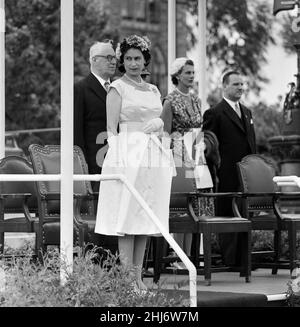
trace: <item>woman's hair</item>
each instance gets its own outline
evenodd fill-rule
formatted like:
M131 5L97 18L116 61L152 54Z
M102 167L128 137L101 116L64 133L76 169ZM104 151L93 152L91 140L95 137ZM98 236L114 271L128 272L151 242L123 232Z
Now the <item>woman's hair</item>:
M131 35L130 37L124 38L122 42L118 45L116 51L116 55L119 60L119 64L118 68L121 73L125 72L124 63L124 56L127 51L132 48L137 49L141 51L145 60L145 67L149 65L151 58L150 49L151 43L149 39L145 36L142 37L137 35Z
M173 74L171 74L171 80L173 84L177 86L178 84L178 80L177 76L182 73L184 66L189 65L194 66L194 62L192 60L188 59L187 59L179 69L178 71Z

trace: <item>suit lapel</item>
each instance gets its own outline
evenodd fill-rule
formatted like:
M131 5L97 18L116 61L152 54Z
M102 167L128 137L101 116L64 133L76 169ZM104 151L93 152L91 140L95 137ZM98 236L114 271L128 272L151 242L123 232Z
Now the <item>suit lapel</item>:
M102 101L106 102L106 97L107 93L105 89L103 88L101 84L97 79L91 72L88 77L88 84L89 86L92 90Z
M244 133L245 131L245 129L243 125L242 121L237 115L231 107L227 102L227 101L223 99L223 103L224 113L240 128ZM244 112L243 113L241 108L242 116Z
M245 124L247 138L251 149L255 154L256 148L255 150L255 145L253 142L253 136L252 138L253 132L253 124L252 117L249 112L245 107L241 105L241 111L243 112ZM252 124L251 122L252 120Z
M244 106L240 104L240 108L243 116L244 118L246 131L248 135L249 132L251 127L250 125L251 117L250 118L249 114Z

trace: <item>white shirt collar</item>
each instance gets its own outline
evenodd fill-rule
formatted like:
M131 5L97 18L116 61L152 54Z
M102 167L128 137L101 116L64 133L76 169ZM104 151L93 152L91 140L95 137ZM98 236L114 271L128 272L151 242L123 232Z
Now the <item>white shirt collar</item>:
M108 81L110 84L110 82L109 78L108 80L104 80L103 78L98 75L96 75L93 71L92 73L97 79L100 83L105 90L105 88L104 83Z
M240 108L239 102L238 101L236 102L230 100L224 96L225 97L223 97L226 102L235 110L235 105L238 104Z

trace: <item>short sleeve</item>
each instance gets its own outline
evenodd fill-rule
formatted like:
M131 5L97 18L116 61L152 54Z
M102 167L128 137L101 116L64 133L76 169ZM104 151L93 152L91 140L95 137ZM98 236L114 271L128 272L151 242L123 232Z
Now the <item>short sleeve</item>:
M157 97L158 95L161 99L161 94L159 90L156 85L150 84L151 86L152 91L156 94L157 94Z
M110 84L108 92L110 91L110 89L114 88L118 92L121 97L122 97L124 92L124 88L120 80L116 80L114 81Z

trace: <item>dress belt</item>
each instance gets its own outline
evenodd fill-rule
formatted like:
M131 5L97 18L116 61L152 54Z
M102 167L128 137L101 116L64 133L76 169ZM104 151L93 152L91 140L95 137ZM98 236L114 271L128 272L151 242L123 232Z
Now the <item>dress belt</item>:
M127 123L121 123L119 124L120 132L142 132L142 130L146 122L129 122ZM169 156L168 150L167 150L163 147L161 143L157 137L158 132L153 132L155 133L147 134L151 140L160 148L165 155Z
M121 123L119 124L120 132L142 132L145 124L145 122L129 122L127 123Z
M173 158L171 154L171 150L163 147L156 134L159 134L157 133L153 133L149 134L144 134L149 137L149 140L152 140L167 158L169 158L171 165L173 168L173 176L176 176L176 171L175 164ZM146 122L130 122L126 123L121 123L119 124L119 128L120 132L142 132L142 130ZM150 143L148 143L149 147Z

